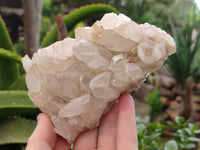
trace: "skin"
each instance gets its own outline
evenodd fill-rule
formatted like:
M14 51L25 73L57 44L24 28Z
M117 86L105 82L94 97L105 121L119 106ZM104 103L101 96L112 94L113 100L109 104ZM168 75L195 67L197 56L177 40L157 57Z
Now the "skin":
M132 98L129 94L126 93L121 95L116 103L112 108L101 120L99 127L89 131L83 132L76 140L73 145L73 150L138 150L137 134L135 114L134 102ZM53 125L47 115L43 113L40 113L37 118L38 122L37 126L28 141L27 145L26 150L69 150L71 145L67 143L67 141L53 131Z

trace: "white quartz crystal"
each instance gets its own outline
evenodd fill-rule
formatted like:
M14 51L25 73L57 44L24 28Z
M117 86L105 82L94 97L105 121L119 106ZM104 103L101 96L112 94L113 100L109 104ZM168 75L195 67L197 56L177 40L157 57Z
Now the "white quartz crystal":
M80 133L88 129L91 129L99 125L99 122L102 115L109 110L111 104L119 97L121 92L130 92L137 89L145 79L148 73L159 69L169 55L175 52L175 43L172 37L164 31L154 26L147 23L139 25L123 14L117 15L113 13L105 14L101 20L96 22L92 27L78 28L75 33L76 39L67 38L62 41L59 41L45 48L39 50L34 54L31 60L27 55L23 59L23 64L26 71L26 81L29 91L29 96L36 106L37 106L50 117L55 127L55 131L66 139L71 144Z

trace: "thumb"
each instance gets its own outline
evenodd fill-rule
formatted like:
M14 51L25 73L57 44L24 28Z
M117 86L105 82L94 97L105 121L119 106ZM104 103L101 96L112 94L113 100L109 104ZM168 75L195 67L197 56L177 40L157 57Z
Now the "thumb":
M49 118L46 114L42 113L37 116L37 118L38 122L36 127L34 131L28 140L26 150L42 150L40 149L48 150L52 150L54 146L56 141L57 135L54 131L54 127Z

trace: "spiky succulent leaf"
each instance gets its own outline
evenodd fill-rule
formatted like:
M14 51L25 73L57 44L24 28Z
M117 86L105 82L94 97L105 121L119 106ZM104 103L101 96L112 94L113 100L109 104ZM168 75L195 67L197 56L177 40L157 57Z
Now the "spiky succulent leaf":
M32 102L29 98L27 94L27 91L0 91L0 117L3 118L9 117L12 116L19 116L24 117L22 116L31 117L35 117L41 111L36 107L34 106Z
M1 50L4 54L2 56L0 53L0 90L4 90L9 88L8 87L19 77L19 69L18 65L15 60L9 58L4 56L7 56L11 53L6 53ZM7 51L14 52L13 46L11 41L7 30L4 22L1 16L0 17L0 48L6 49Z
M0 119L0 145L7 144L15 144L19 143L21 144L25 144L32 133L36 125L36 121L22 118L17 118L13 119Z
M63 18L69 32L70 31L71 31L75 25L85 19L95 15L100 14L111 12L117 13L118 15L118 11L114 8L108 5L102 4L91 4L93 5L88 5L75 10L70 13ZM44 38L41 45L42 48L48 46L53 43L56 42L57 36L57 25L55 24L52 28L47 34Z

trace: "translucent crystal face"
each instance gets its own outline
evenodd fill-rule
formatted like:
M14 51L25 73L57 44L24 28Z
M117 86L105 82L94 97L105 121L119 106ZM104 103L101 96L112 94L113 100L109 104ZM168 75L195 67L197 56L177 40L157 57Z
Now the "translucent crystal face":
M33 56L32 61L27 55L23 59L23 64L26 71L26 81L29 91L29 96L36 106L37 106L44 112L49 115L55 127L55 131L69 141L69 143L73 142L78 135L83 131L87 129L91 129L97 126L102 115L110 108L110 104L117 99L122 92L130 92L137 89L145 79L148 73L156 70L160 68L167 56L175 52L175 45L174 41L170 35L158 28L147 23L139 25L123 14L117 15L113 13L108 13L99 21L98 21L91 27L80 28L76 29L76 39L67 38L62 41L57 42L48 47L39 50Z

